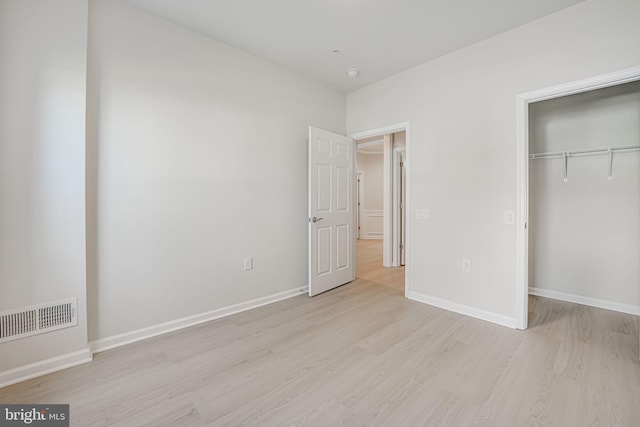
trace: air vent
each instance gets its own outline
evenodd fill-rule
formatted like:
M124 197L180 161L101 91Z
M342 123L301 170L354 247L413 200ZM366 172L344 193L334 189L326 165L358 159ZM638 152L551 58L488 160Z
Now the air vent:
M72 298L67 300L37 305L14 310L6 311L0 313L0 343L39 334L61 329L77 325L77 298Z

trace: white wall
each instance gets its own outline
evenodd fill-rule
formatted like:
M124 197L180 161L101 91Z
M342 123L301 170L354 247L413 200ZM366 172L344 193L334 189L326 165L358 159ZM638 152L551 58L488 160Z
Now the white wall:
M608 156L570 158L568 166L568 182L563 181L563 159L530 161L529 184L529 286L539 289L640 307L640 151L614 155L612 180L607 180ZM609 88L532 104L529 109L530 153L631 145L640 145L640 81Z
M362 171L364 175L364 204L361 204L362 222L360 225L361 238L366 239L383 239L383 199L384 195L383 176L383 154L361 153L357 153L357 164L358 170Z
M514 325L516 313L516 228L503 224L503 212L516 209L516 96L522 93L638 65L640 61L640 27L637 22L640 11L638 0L593 0L582 3L348 94L347 101L347 126L349 134L406 121L411 121L410 160L410 201L413 209L431 209L431 221L417 221L409 214L410 233L407 263L410 291L435 301L502 323ZM462 273L461 267L462 258L472 259L472 273Z
M364 209L369 210L383 210L383 154L368 154L358 153L358 170L362 170L365 175L365 202Z
M85 196L84 170L85 154L85 105L87 0L82 0L1 0L0 5L0 311L73 297L78 297L79 326L0 344L0 373L25 365L87 348L85 277Z
M345 96L332 89L183 28L115 2L97 1L91 3L89 45L89 94L90 160L88 181L97 194L89 202L89 211L98 219L90 225L89 275L90 339L95 340L305 286L307 282L307 128L311 125L345 134ZM254 256L254 271L243 272L243 260L247 256Z

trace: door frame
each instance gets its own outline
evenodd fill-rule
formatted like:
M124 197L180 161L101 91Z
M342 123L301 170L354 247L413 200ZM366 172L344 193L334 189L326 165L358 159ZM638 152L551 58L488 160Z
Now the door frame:
M406 121L382 127L350 134L349 137L354 140L354 150L357 150L357 140L378 136L382 136L404 131L406 132L405 166L406 180L406 212L411 212L411 199L410 148L411 144L410 125L410 121ZM384 224L383 228L384 232L383 240L384 252L390 258L393 251L393 240L390 236L393 225L393 193L392 189L394 184L392 168L384 181ZM412 255L411 244L411 236L410 231L412 227L411 215L406 214L405 243L405 298L411 290L411 259ZM391 148L385 143L385 161L392 167L393 155ZM354 182L358 181L354 178Z
M403 255L404 249L401 249L400 244L406 243L403 238L407 235L402 231L406 231L405 224L407 218L406 211L406 192L404 199L403 196L406 184L406 170L403 170L406 162L406 147L393 147L393 168L392 185L394 190L392 207L393 211L393 223L392 244L393 248L392 259L392 266L403 266ZM403 187L403 172L405 176L405 182ZM404 206L400 206L404 201Z
M356 220L357 224L356 233L356 239L362 239L362 210L364 206L364 172L361 170L357 170L357 166L356 169ZM357 165L357 158L356 163ZM355 140L354 143L355 146Z
M517 125L517 193L516 222L517 226L516 243L516 329L526 330L528 326L528 297L529 293L528 274L529 267L528 252L528 247L529 189L529 104L542 101L608 87L640 80L640 67L634 67L623 70L521 94L517 96L516 103Z

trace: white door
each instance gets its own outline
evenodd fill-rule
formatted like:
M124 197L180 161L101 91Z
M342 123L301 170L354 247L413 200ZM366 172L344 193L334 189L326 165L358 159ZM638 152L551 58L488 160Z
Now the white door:
M349 282L355 279L355 206L353 194L354 188L354 145L352 139L317 128L309 127L309 295L313 296Z

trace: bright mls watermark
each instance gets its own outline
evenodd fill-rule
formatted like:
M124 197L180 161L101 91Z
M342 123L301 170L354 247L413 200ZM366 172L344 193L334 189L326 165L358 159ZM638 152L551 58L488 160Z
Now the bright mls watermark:
M60 404L40 405L22 404L6 405L0 404L0 427L19 426L42 426L69 427L69 404Z

